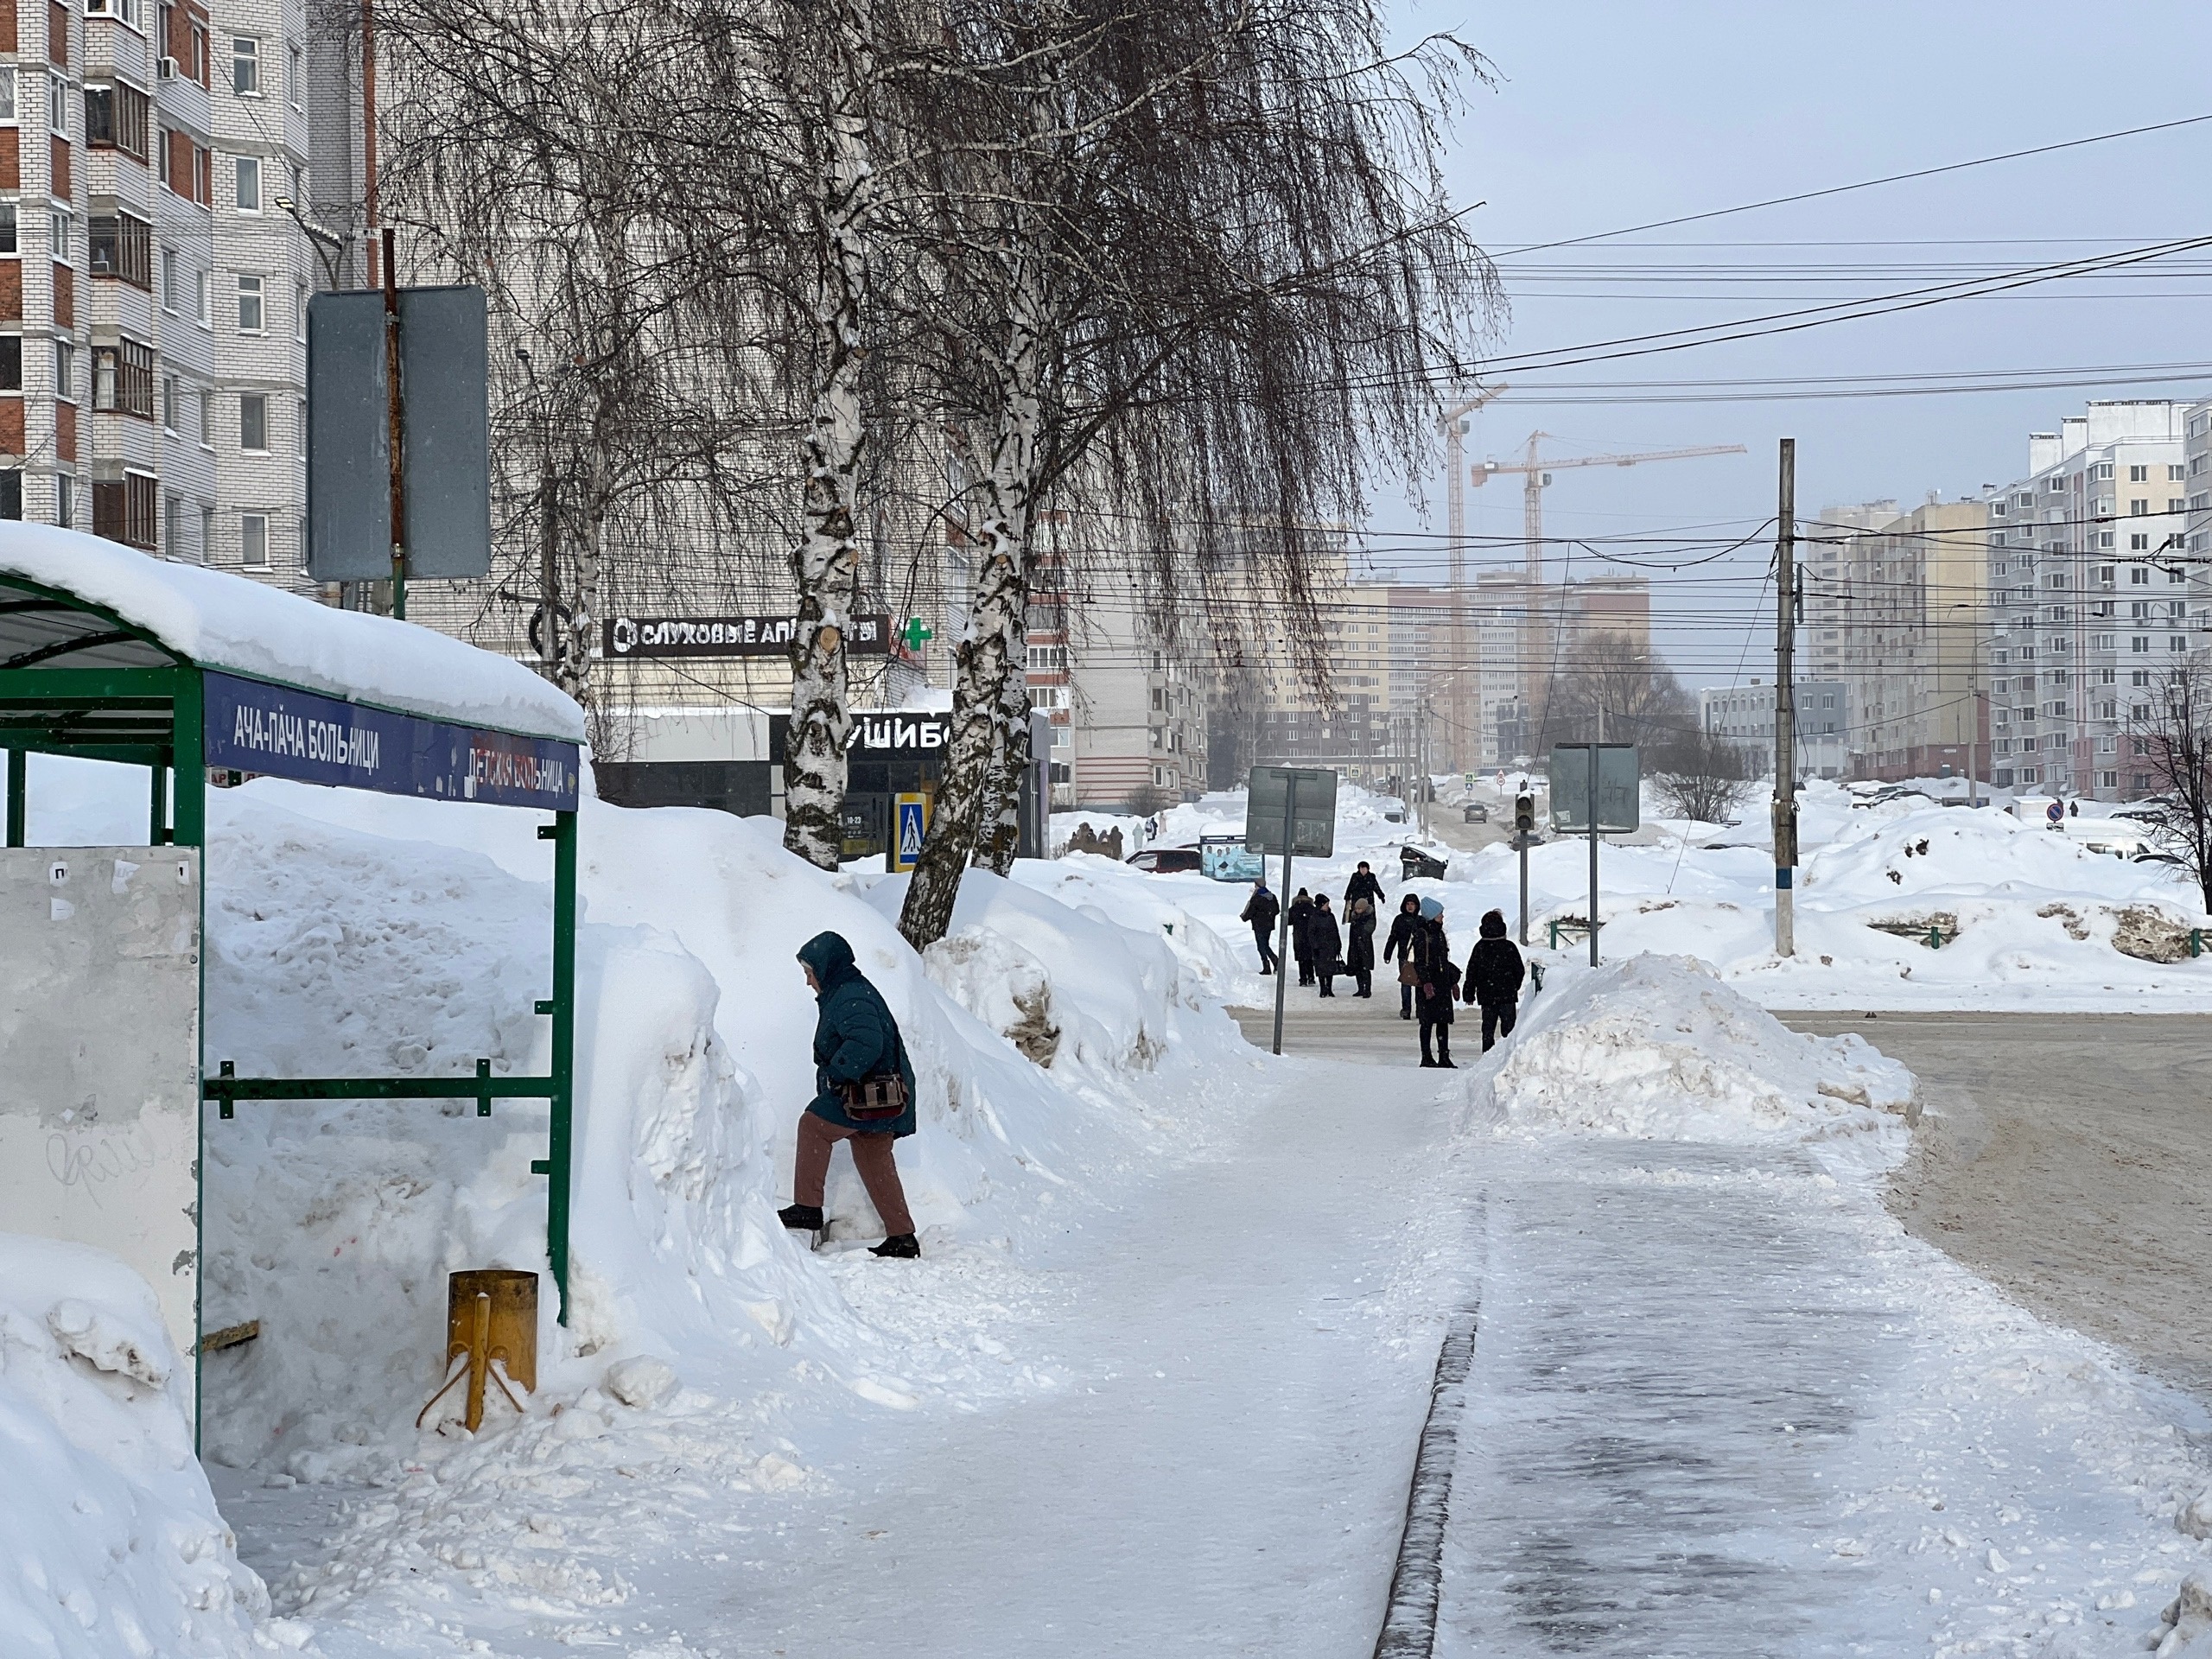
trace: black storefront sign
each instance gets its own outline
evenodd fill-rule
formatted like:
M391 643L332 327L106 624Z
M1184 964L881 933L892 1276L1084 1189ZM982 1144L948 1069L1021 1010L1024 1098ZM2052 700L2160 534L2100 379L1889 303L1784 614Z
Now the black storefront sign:
M607 658L731 658L780 656L788 653L798 624L788 615L737 614L674 617L614 617L603 625L603 649ZM849 655L886 655L891 645L890 618L884 613L854 617L844 642Z

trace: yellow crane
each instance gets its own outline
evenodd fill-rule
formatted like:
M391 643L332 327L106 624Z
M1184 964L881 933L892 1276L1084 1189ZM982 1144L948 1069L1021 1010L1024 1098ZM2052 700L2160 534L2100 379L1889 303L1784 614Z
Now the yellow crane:
M1541 493L1557 470L1601 466L1630 467L1648 462L1747 453L1741 444L1699 446L1636 453L1539 460L1539 442L1555 435L1536 431L1527 441L1524 459L1516 462L1482 461L1472 467L1470 482L1479 487L1493 474L1520 474L1523 477L1526 582L1533 588L1541 583L1543 551Z

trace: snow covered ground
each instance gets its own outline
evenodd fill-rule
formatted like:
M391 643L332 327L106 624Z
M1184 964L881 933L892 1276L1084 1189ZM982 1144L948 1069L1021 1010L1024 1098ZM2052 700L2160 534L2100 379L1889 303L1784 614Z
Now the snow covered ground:
M1607 952L1652 951L1592 973L1563 951L1511 1043L1460 1073L1266 1058L1241 1044L1218 1004L1257 1000L1240 887L1070 856L966 884L950 938L918 958L895 937L898 880L799 866L760 821L586 805L575 1301L567 1329L543 1322L539 1387L526 1414L412 1426L441 1371L447 1272L543 1262L542 1108L249 1104L208 1132L209 1323L259 1317L263 1337L207 1360L207 1437L220 1516L182 1447L178 1362L147 1329L138 1290L0 1240L0 1424L37 1477L0 1576L0 1630L28 1654L623 1655L627 1659L829 1652L1338 1655L1367 1649L1382 1615L1438 1337L1457 1309L1480 1310L1445 1555L1440 1652L2113 1654L2142 1649L2206 1546L2178 1524L2205 1486L2203 1413L2089 1340L2040 1325L1895 1224L1880 1192L1905 1140L1912 1079L1858 1039L1794 1036L1757 1006L1802 997L1728 918L1759 901L1764 854L1675 842L1605 852L1610 880L1675 905L1619 915ZM211 802L208 1054L242 1069L444 1072L543 1065L549 859L528 816L261 782ZM1836 982L1860 991L1989 982L2028 1006L2067 983L2196 1007L2196 964L2142 963L2113 948L2127 907L2187 912L2171 880L1986 813L1825 806L1800 931L1834 928ZM925 1127L899 1152L925 1238L920 1262L881 1262L860 1248L880 1230L841 1157L828 1246L810 1255L779 1226L812 1012L791 952L821 927L844 931L899 1016L918 1061ZM139 778L35 768L34 839L130 839ZM1396 899L1396 824L1350 791L1336 858L1298 870L1340 887L1364 855ZM1505 903L1510 860L1481 853L1409 889L1443 899L1464 950L1478 909ZM1955 909L1961 937L1937 951L1866 924L1889 903ZM1545 907L1573 908L1583 852L1540 851ZM1170 813L1162 842L1241 825L1241 801Z
M1606 960L1646 952L1697 956L1762 1006L1789 1008L2032 1008L2084 1011L2183 1011L2212 1007L2212 931L2201 957L2189 955L2191 930L2212 928L2196 888L2172 866L2114 855L2141 843L2141 827L2096 806L2053 832L2032 802L2018 818L1995 808L1944 807L1915 796L1859 808L1842 787L1815 781L1802 796L1795 958L1773 955L1771 837L1759 802L1732 828L1656 819L1647 799L1645 845L1604 844L1599 874L1602 945ZM1294 864L1293 885L1340 893L1360 858L1371 861L1393 906L1402 890L1441 900L1455 941L1470 944L1481 912L1495 907L1518 920L1518 856L1503 844L1452 853L1444 880L1398 883L1398 849L1416 836L1382 817L1381 799L1349 786L1343 792L1335 855ZM1562 839L1530 853L1531 939L1546 946L1550 920L1587 912L1587 842ZM1236 921L1248 890L1185 873L1147 878L1164 897L1249 950L1249 932ZM1201 834L1243 834L1244 797L1220 794L1164 814L1156 845L1194 844ZM1079 854L1059 861L1088 868L1105 861ZM1562 935L1566 957L1581 955L1577 935Z

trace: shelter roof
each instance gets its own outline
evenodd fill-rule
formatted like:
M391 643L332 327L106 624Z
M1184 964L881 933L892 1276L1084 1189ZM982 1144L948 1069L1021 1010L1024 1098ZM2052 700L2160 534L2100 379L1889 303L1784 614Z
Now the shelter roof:
M145 666L162 660L138 633L199 667L229 671L408 713L528 735L582 741L585 728L581 706L521 663L421 626L367 613L338 609L244 576L146 554L80 531L25 524L0 524L0 585L14 577L83 602L92 612L22 607L22 597L0 591L0 667L33 654L54 667ZM125 627L103 626L93 612L105 612Z

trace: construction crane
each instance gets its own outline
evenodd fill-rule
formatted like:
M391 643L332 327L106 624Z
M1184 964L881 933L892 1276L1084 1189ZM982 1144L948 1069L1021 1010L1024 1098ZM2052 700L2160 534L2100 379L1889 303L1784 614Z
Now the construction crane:
M1533 431L1527 442L1524 459L1517 463L1484 461L1471 469L1471 482L1478 487L1494 474L1521 474L1523 478L1526 581L1532 588L1541 584L1543 552L1541 489L1551 483L1554 470L1601 466L1630 467L1648 462L1747 453L1742 444L1700 446L1654 451L1539 461L1539 442L1555 435Z
M1471 646L1466 623L1467 606L1465 486L1467 476L1463 442L1467 429L1466 416L1497 398L1508 387L1503 383L1485 388L1444 411L1439 421L1446 449L1448 576L1451 610L1449 638L1452 667L1447 677L1446 696L1455 771L1471 766L1468 747L1477 722L1470 684Z

